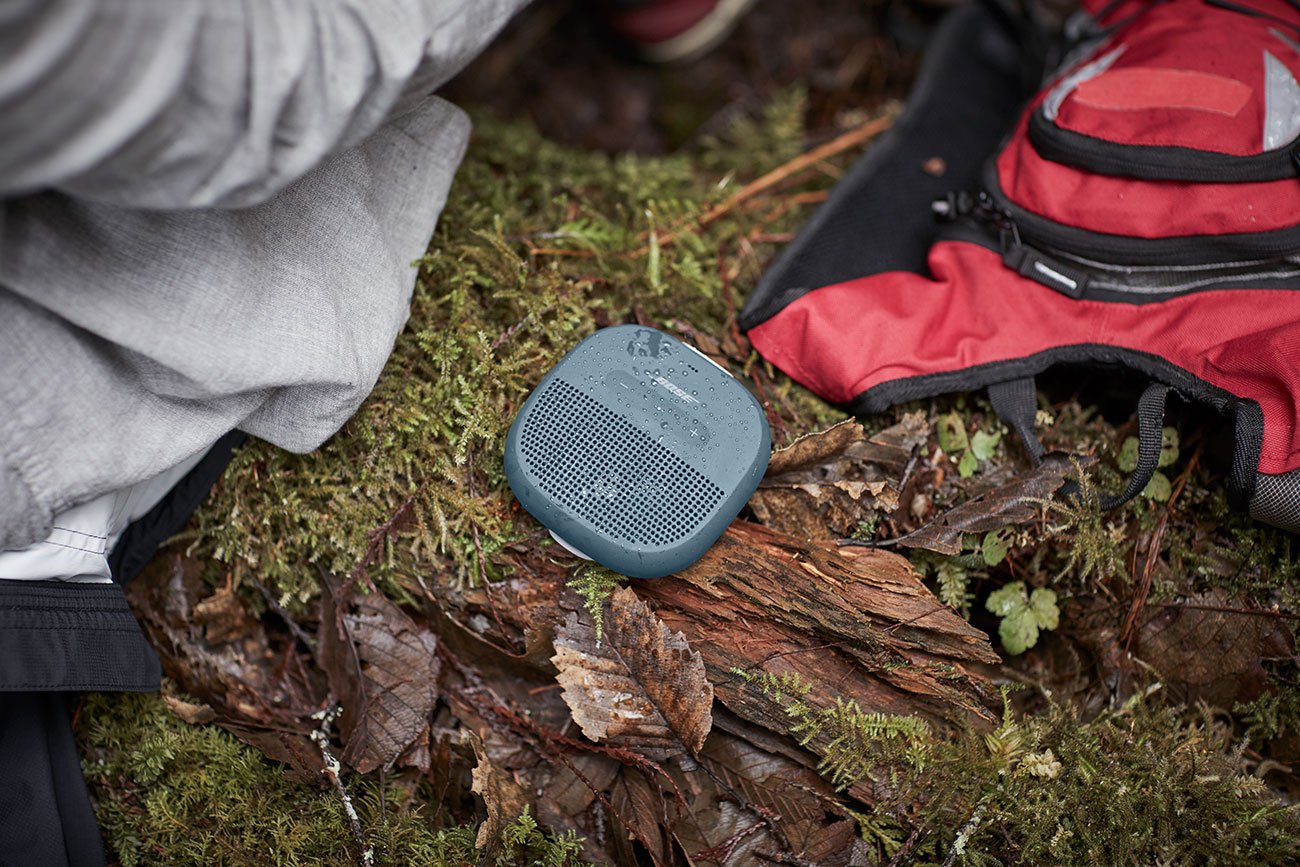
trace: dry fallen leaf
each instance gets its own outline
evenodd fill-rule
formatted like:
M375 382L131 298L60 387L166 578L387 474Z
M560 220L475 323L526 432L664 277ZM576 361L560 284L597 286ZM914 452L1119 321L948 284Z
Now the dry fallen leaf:
M194 622L204 627L204 634L207 641L214 644L239 640L253 630L251 618L230 586L218 587L211 596L201 600L193 606L192 614Z
M901 481L916 446L924 442L928 429L922 412L908 414L897 424L868 438L861 424L849 419L826 430L803 436L773 454L765 478L749 503L761 522L801 538L836 538L852 534L861 520L866 520L880 512L893 512L898 506Z
M766 750L742 736L726 731L714 730L699 759L723 785L713 793L717 801L742 801L747 808L740 818L739 827L747 827L759 818L759 811L765 812L772 825L753 833L751 837L766 850L788 849L798 862L831 866L848 864L856 829L851 821L847 824L833 787L808 767L780 754ZM752 851L736 844L721 863L751 864ZM716 847L735 833L736 827L728 833L709 832L710 844ZM746 723L733 719L730 727L748 731ZM718 806L714 809L721 820L727 816ZM694 811L698 819L701 812L698 808Z
M711 727L712 685L707 681L700 655L691 650L682 634L670 632L630 588L620 588L610 600L602 639L598 641L589 615L585 610L572 611L556 632L553 662L559 671L557 679L564 689L561 695L584 734L594 741L631 748L655 760L687 751L697 754Z
M627 837L628 848L624 858L625 863L636 863L636 858L630 845L633 839L642 846L653 867L661 867L673 863L669 856L670 844L664 827L673 823L676 814L666 805L664 795L637 769L623 767L610 788L609 800L618 817L625 825L621 830Z
M1182 601L1148 608L1149 614L1138 633L1134 654L1158 671L1176 699L1181 702L1201 701L1229 709L1236 701L1248 701L1258 697L1269 685L1264 660L1290 657L1294 650L1289 627L1269 609L1254 609L1247 601L1231 598L1220 589Z
M601 798L608 798L616 779L625 768L611 757L597 753L573 753L567 754L564 760L548 762L540 768L537 782L536 817L542 825L559 834L572 830L583 840L582 860L593 863L600 863L610 860L610 853L602 849L598 841L609 842L609 837L620 837L608 833L612 826L620 825L620 817L631 826L634 816L612 817ZM621 863L616 856L615 863Z
M157 557L126 590L143 627L163 660L164 672L184 692L213 707L219 723L304 733L310 730L303 719L320 706L324 684L285 675L293 667L285 665L285 653L272 639L261 619L251 615L237 595L227 589L213 592L201 578L199 562L172 553Z
M962 534L985 532L1034 520L1041 511L1040 501L1050 498L1075 470L1068 460L1048 457L1037 467L944 513L925 526L897 540L900 545L931 550L946 555L956 555L962 550Z
M343 705L341 724L345 747L341 760L363 774L396 760L425 730L435 702L440 664L437 654L437 638L426 628L419 625L376 590L355 599L350 609L338 611L334 590L327 586L323 593L318 650L319 660L328 677L331 690Z
M191 703L171 695L164 694L163 699L166 706L180 719L190 725L196 725L210 723L216 719L216 713L210 705Z
M495 853L491 850L500 840L502 830L517 818L531 802L521 783L509 771L494 765L481 738L472 731L466 731L466 737L475 752L476 764L471 773L472 791L483 797L487 815L486 819L480 826L475 845L480 850L487 849L483 857L483 863L491 863Z

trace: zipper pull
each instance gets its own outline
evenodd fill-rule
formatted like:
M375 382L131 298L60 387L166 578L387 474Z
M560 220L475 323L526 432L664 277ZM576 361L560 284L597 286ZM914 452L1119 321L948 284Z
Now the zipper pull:
M1075 299L1083 298L1089 282L1088 275L1070 266L1031 247L1018 243L1004 249L1002 258L1005 265L1023 276Z
M936 199L931 202L931 210L936 220L941 220L945 222L953 222L965 216L971 215L974 211L976 204L975 197L965 191L947 193L943 199Z
M1016 220L1009 209L1001 205L985 190L974 195L965 191L949 194L944 198L933 201L931 207L936 218L951 222L967 217L997 229L1004 264L1022 276L1076 299L1083 297L1089 282L1089 276L1082 271L1023 243Z

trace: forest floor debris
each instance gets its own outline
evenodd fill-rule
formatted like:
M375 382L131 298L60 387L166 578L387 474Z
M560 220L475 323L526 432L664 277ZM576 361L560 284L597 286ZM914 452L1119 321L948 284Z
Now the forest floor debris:
M129 591L168 673L165 696L89 697L77 724L105 836L121 864L358 864L363 857L337 789L321 774L320 712L343 705L329 748L375 864L708 864L1279 863L1300 857L1296 762L1300 762L1300 672L1294 656L1300 582L1296 540L1226 509L1215 421L1188 409L1172 418L1159 484L1112 514L1050 497L1067 476L1087 490L1115 490L1125 470L1130 384L1048 377L1038 398L1045 447L1088 456L1034 470L981 395L955 395L851 422L755 356L734 322L745 291L843 170L895 110L876 98L873 115L827 110L827 91L782 90L707 124L671 155L609 157L485 115L420 273L411 319L373 396L340 434L311 456L246 445L203 510ZM700 563L668 579L633 583L577 562L517 507L506 488L499 455L506 425L541 373L594 328L629 320L659 326L692 342L739 377L763 402L779 449L752 506Z

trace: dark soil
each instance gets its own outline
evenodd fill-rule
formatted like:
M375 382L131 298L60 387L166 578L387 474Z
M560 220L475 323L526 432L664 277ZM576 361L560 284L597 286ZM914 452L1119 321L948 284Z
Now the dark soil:
M444 91L455 102L488 109L504 119L531 119L547 137L568 145L611 152L659 153L672 150L721 127L732 117L766 103L776 92L799 85L808 91L808 128L813 138L886 100L903 97L915 73L920 47L943 9L941 4L889 2L885 0L760 0L719 48L692 63L658 66L643 62L604 25L600 3L589 0L539 0L521 14L486 52Z

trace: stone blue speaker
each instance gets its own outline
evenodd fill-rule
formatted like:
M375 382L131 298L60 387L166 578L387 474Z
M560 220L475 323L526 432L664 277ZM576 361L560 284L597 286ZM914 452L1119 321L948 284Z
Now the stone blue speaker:
M735 378L695 348L655 329L629 325L604 328L583 341L546 375L525 402L508 432L504 464L509 484L522 505L567 549L627 576L652 579L681 570L701 557L741 510L761 480L770 454L770 431L760 404Z

